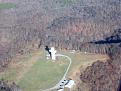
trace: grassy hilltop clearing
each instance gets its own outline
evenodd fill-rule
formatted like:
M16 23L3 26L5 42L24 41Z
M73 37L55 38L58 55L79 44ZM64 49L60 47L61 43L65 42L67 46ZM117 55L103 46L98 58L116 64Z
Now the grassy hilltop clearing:
M16 4L12 3L0 3L0 9L6 9L15 8L16 6Z
M0 80L0 91L4 86L11 91L14 91L14 87L15 87L24 91L35 91L49 88L54 86L63 76L69 64L68 58L60 57L57 58L57 62L53 62L50 60L46 60L45 53L40 49L46 47L44 46L54 47L58 50L61 50L57 52L68 56L72 59L72 64L67 74L67 78L71 78L75 81L77 86L76 91L93 91L116 91L118 87L119 81L121 77L121 56L120 58L121 52L121 0L0 0ZM70 53L70 50L75 50L75 53ZM5 81L1 79L5 79Z
M58 83L58 82L63 76L68 66L69 62L70 61L66 58L62 57L57 57L57 59L54 63L52 60L47 60L44 52L38 52L38 51L30 55L26 55L25 57L18 57L18 59L13 62L6 71L1 74L0 75L0 79L4 79L10 81L8 82L13 82L13 81L19 85L22 90L23 91L38 91L40 88L40 91L43 89L47 89L52 87L56 84ZM81 53L83 54L78 53L72 54L68 52L70 51L63 51L59 53L65 53L63 54L67 55L72 58L72 62L71 69L70 68L68 75L67 73L67 77L73 78L75 74L76 71L78 71L80 66L83 66L81 70L82 70L87 66L96 61L99 59L102 60L106 59L106 56L94 54L87 54Z

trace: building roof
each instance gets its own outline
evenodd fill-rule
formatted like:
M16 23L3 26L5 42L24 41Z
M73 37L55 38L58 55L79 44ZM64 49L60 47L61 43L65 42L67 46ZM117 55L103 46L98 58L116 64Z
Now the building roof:
M65 85L65 87L70 88L72 88L74 84L75 84L73 80L71 80L68 82L69 83Z
M63 90L65 89L61 88L56 91L65 91Z

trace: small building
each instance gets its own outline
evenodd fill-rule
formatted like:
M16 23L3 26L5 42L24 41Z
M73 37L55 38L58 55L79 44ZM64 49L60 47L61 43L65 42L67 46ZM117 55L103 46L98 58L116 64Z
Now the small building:
M61 88L56 91L65 91L63 90L65 89Z
M69 80L69 82L64 86L67 88L72 89L74 87L75 83L73 80Z
M74 50L72 50L69 52L74 54L76 51Z

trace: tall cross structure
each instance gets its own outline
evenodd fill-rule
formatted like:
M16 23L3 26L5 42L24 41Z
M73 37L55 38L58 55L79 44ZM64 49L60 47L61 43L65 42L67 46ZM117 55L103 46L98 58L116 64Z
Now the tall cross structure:
M56 55L55 55L57 51L56 51L54 47L50 47L52 48L48 51L51 52L51 56L52 60L56 60Z

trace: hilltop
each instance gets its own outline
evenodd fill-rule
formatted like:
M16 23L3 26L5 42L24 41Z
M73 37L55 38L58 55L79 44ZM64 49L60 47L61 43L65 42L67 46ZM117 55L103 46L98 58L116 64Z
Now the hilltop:
M121 6L121 0L0 0L0 3L11 3L15 5L17 7L5 8L7 6L4 6L4 8L0 9L0 71L4 71L5 68L10 64L12 59L16 57L16 55L23 55L28 54L32 51L36 49L39 49L46 45L50 46L54 46L59 49L74 50L78 50L82 52L87 52L103 54L108 54L112 53L111 50L112 46L115 47L119 46L118 47L119 50L121 46Z

